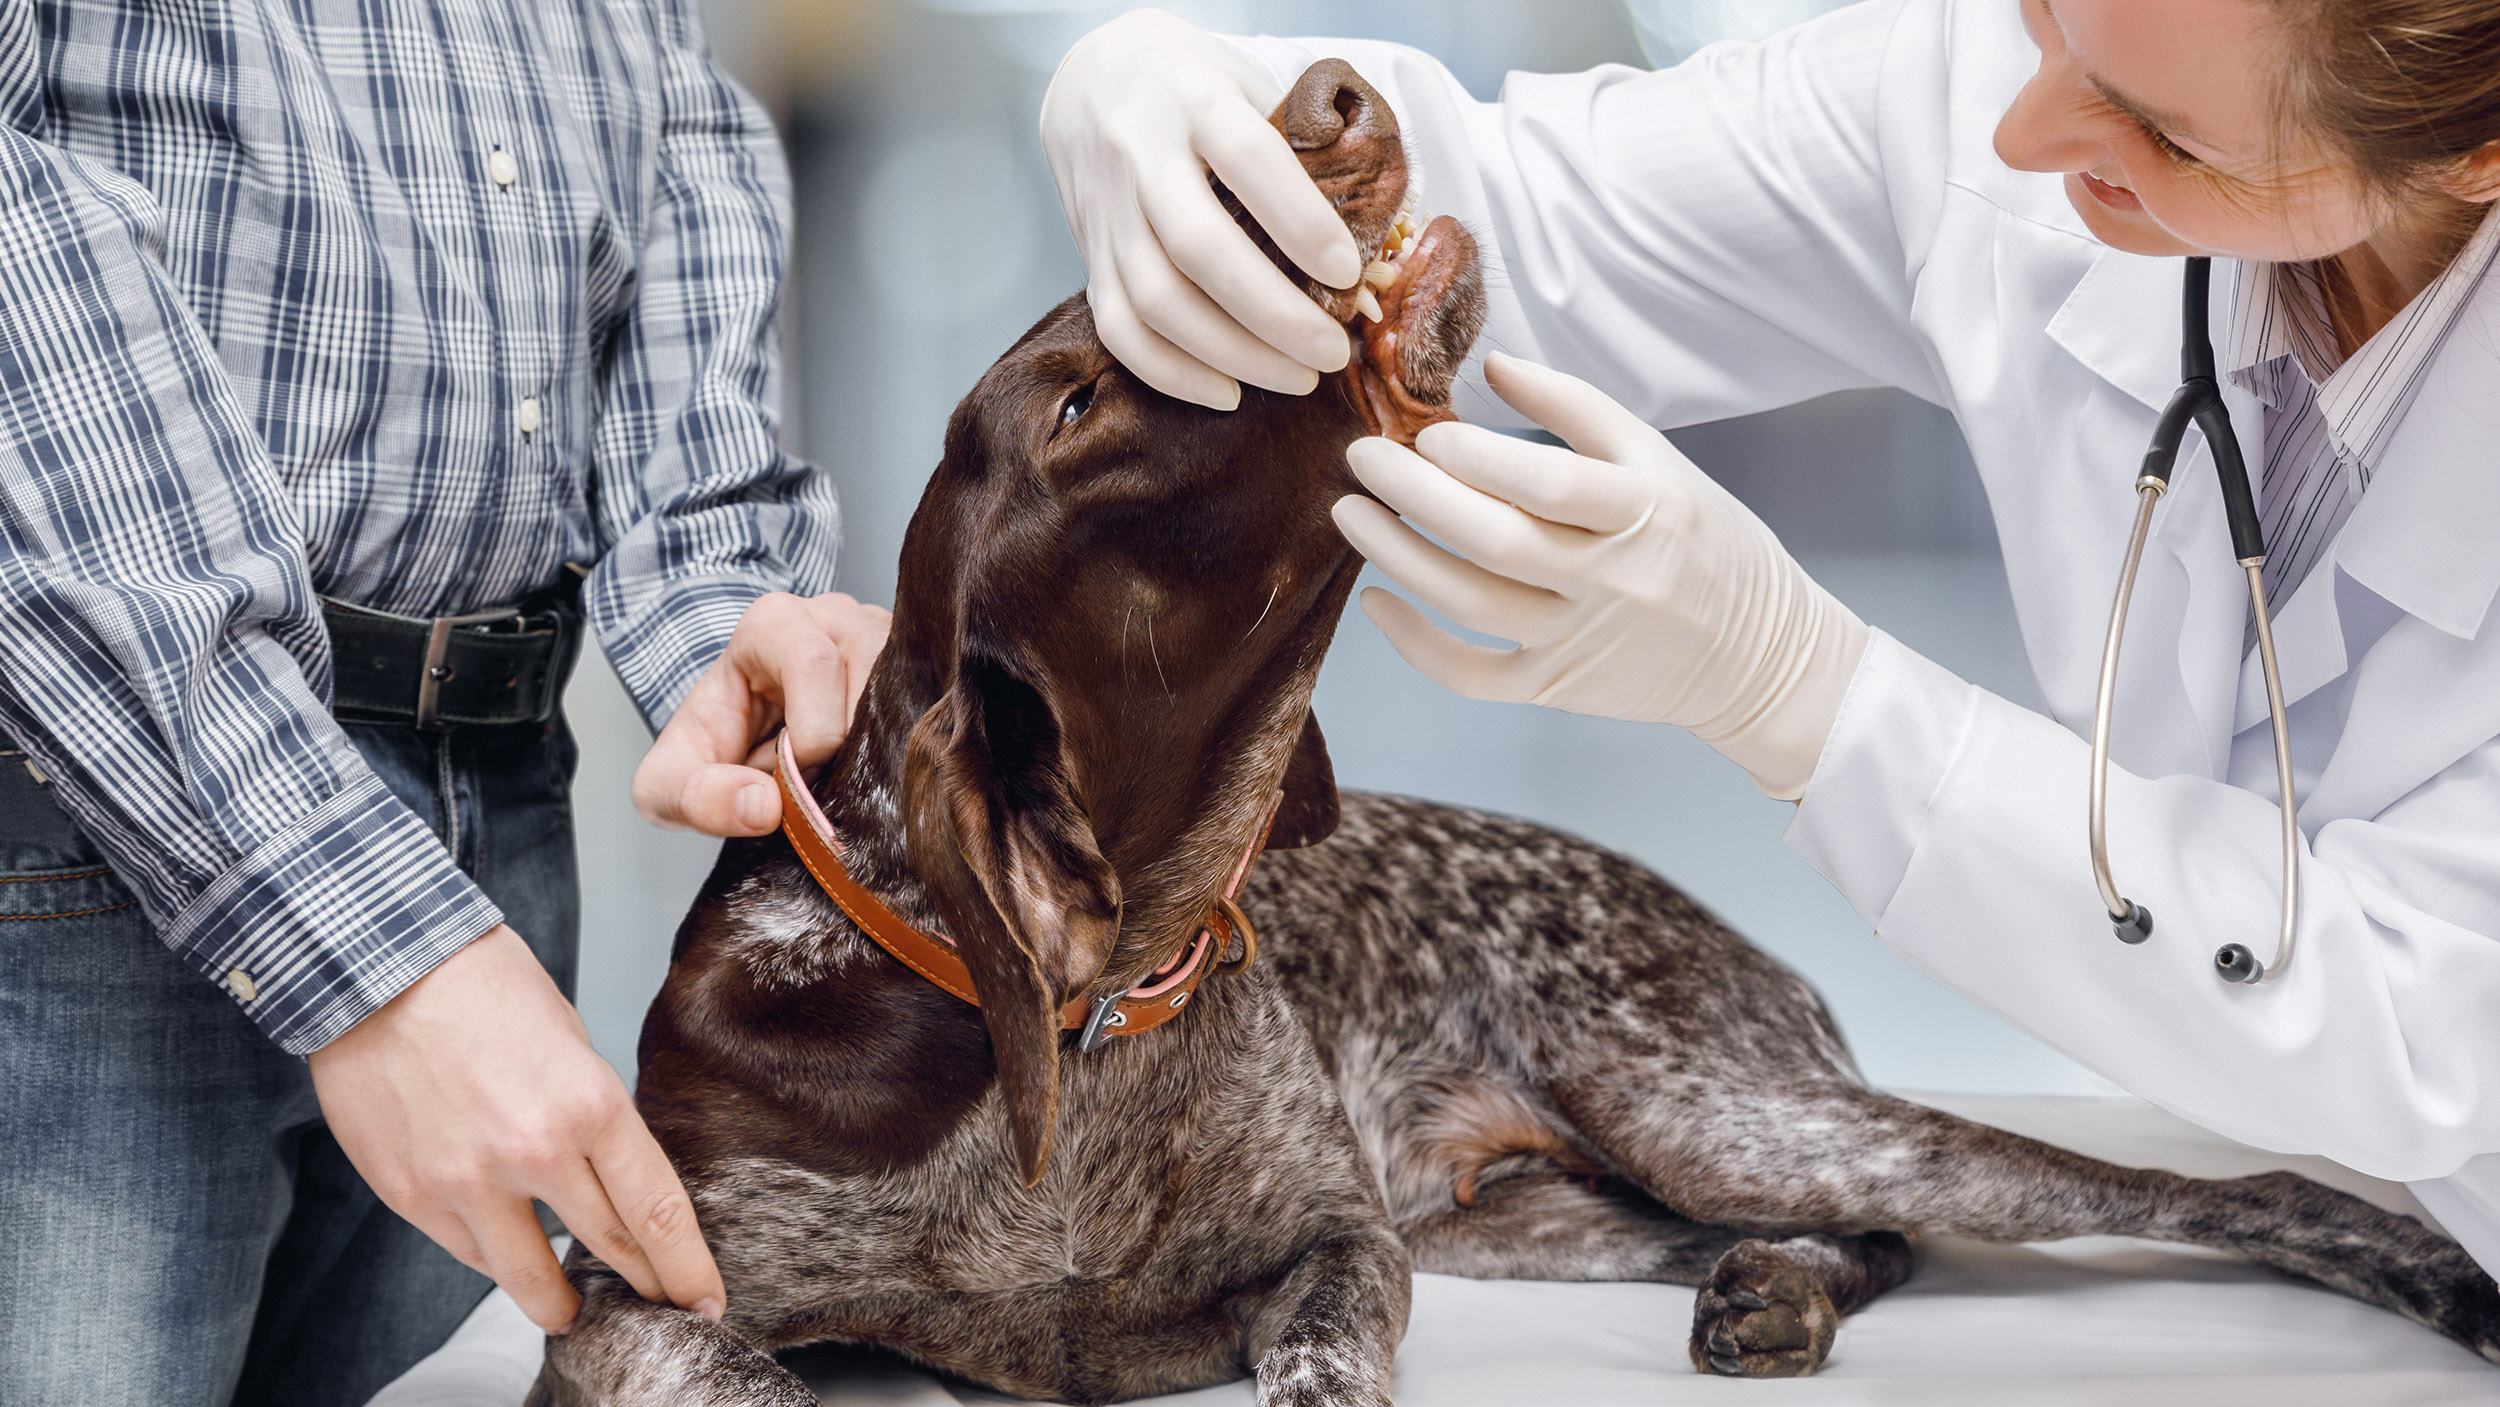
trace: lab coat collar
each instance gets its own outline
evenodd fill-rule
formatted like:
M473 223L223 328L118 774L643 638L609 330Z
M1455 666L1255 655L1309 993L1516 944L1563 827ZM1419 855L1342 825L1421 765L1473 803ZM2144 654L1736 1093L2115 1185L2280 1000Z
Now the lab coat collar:
M2128 255L2104 246L2046 328L2050 338L2095 374L2157 411L2167 405L2180 383L2179 360L2181 261Z
M2340 534L2332 558L2343 572L2394 606L2451 636L2470 640L2480 632L2500 583L2500 277L2485 277L2461 311L2390 437L2375 476Z

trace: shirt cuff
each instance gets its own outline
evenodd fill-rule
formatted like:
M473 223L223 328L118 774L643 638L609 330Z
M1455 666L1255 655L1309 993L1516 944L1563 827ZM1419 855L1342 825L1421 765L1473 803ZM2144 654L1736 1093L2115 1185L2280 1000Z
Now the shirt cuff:
M1868 646L1847 691L1806 792L1783 839L1791 849L1835 885L1863 919L1879 930L1915 854L1936 798L1972 732L1983 692L1879 630L1871 630Z
M680 579L639 602L592 601L592 620L613 668L655 734L666 722L700 678L722 654L740 618L759 597L780 587L744 576ZM593 591L605 583L594 572Z
M270 1039L291 1053L305 1055L329 1043L452 954L503 921L501 912L452 861L436 836L375 777L366 776L335 795L297 823L277 833L210 884L163 931L163 938L186 962L221 986Z

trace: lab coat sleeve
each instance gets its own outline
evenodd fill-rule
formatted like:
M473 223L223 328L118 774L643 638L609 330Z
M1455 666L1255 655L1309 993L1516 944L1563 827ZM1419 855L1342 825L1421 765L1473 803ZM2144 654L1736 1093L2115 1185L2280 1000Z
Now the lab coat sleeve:
M2110 846L2121 890L2154 913L2152 938L2132 947L2113 937L2088 865L2086 742L2050 719L1979 689L1876 632L1787 838L1792 847L1835 883L1888 943L1925 972L2151 1101L2236 1139L2276 1151L2317 1153L2374 1176L2408 1182L2448 1176L2475 1156L2500 1150L2500 940L2500 739L2488 740L2371 819L2329 821L2306 839L2297 961L2261 986L2226 984L2212 971L2214 949L2235 940L2270 961L2279 920L2279 813L2272 799L2211 778L2110 775Z
M1668 427L1758 411L1842 389L1890 384L1938 400L1938 378L1909 321L1918 250L1944 196L1944 22L1939 5L1882 0L1840 11L1761 44L1717 44L1669 71L1610 66L1570 75L1509 74L1497 102L1477 102L1435 59L1402 45L1327 39L1233 41L1285 87L1319 57L1342 57L1389 99L1419 173L1421 209L1457 217L1477 238L1486 263L1489 321L1479 345L1547 363L1591 381L1656 425ZM1468 419L1517 420L1471 373L1456 394Z

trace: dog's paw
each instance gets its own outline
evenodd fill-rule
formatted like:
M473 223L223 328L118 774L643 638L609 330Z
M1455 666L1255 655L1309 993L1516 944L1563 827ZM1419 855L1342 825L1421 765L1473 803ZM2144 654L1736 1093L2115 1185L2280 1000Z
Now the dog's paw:
M1697 1294L1689 1353L1697 1371L1726 1376L1761 1378L1803 1376L1819 1369L1832 1347L1839 1317L1826 1293L1812 1277L1763 1240L1746 1240L1727 1250Z
M1279 1344L1262 1357L1256 1369L1258 1407L1389 1407L1384 1369L1351 1344L1302 1342Z

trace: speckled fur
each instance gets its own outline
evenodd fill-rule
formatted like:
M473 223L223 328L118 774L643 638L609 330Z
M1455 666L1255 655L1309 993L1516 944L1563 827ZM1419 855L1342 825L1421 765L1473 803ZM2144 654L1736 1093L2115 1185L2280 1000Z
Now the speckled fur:
M887 959L823 896L779 837L730 842L686 923L644 1031L638 1105L685 1180L729 1291L722 1324L642 1300L582 1248L567 1265L586 1302L571 1333L551 1341L532 1407L800 1407L813 1398L770 1352L824 1339L883 1345L1006 1392L1092 1404L1255 1375L1266 1407L1376 1407L1407 1315L1410 1267L1474 1276L1695 1284L1690 1357L1699 1371L1766 1378L1814 1371L1845 1316L1910 1273L1910 1232L2027 1240L2116 1232L2227 1249L2408 1315L2500 1359L2500 1293L2460 1249L2416 1223L2287 1173L2216 1182L2115 1167L1867 1090L1808 985L1639 865L1551 830L1428 802L1336 792L1308 696L1359 564L1327 524L1363 410L1342 379L1298 400L1253 393L1222 417L1125 387L1074 299L1021 339L956 413L943 462L906 538L892 641L872 672L852 735L816 783L857 878L903 916L958 943L983 990L977 1012ZM1281 787L1277 828L1240 899L1263 936L1256 967L1207 980L1180 1020L1082 1056L1057 1031L1058 1000L1127 988L1185 947ZM1280 110L1363 138L1351 158L1319 136L1296 149L1371 248L1403 191L1402 155L1386 108L1344 69L1315 69ZM1452 365L1482 308L1469 281L1433 324ZM1073 440L1043 433L1076 386L1094 388Z

